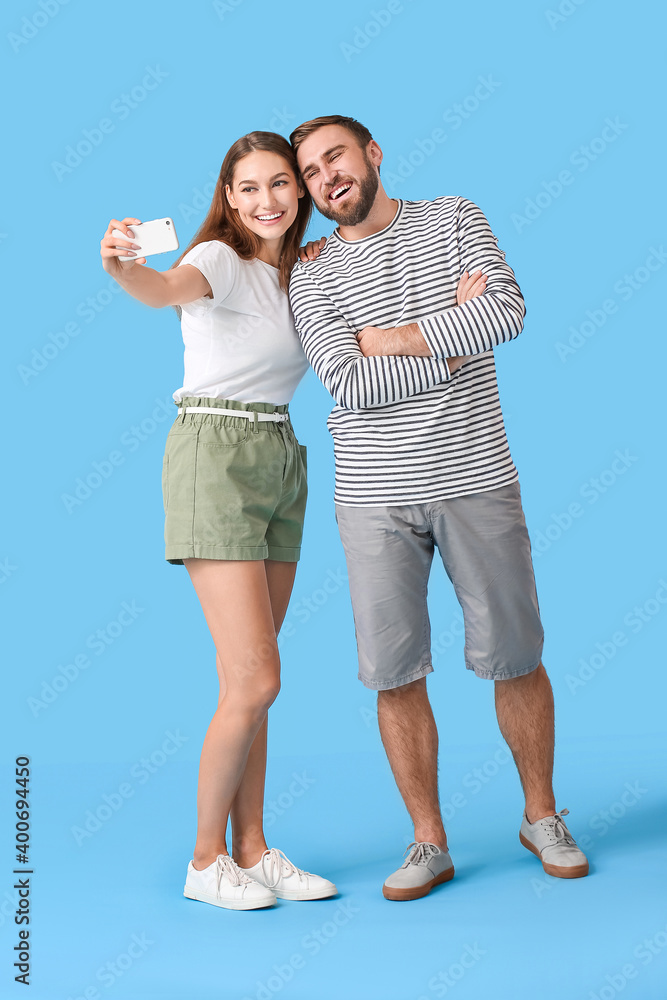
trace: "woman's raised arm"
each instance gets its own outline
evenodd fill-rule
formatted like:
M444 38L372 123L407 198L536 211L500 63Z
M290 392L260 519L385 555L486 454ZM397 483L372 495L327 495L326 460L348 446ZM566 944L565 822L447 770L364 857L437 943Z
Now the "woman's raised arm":
M121 262L120 256L127 256L135 252L137 245L133 241L129 226L140 224L137 218L127 217L121 221L112 218L101 242L101 254L103 267L124 290L143 303L156 308L173 305L182 305L204 296L212 296L210 285L199 269L191 265L185 265L162 272L144 266L147 258L143 257ZM111 235L114 228L126 234L127 240Z

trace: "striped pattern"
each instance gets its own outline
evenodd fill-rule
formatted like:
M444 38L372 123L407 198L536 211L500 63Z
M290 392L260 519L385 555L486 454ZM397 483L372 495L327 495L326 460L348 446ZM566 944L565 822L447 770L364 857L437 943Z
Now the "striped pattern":
M350 243L334 231L316 261L295 264L290 283L290 297L296 328L313 369L336 401L327 423L334 441L336 465L335 501L343 505L368 506L426 502L494 489L516 480L517 472L509 451L498 395L492 347L515 338L522 330L525 305L515 277L483 213L473 202L460 197L443 196L434 200L408 201L400 199L394 220L380 232ZM388 328L417 322L433 356L429 357L363 357L354 335L367 326ZM461 273L481 269L488 276L486 293L457 307L456 290ZM467 355L471 359L450 377L445 358Z

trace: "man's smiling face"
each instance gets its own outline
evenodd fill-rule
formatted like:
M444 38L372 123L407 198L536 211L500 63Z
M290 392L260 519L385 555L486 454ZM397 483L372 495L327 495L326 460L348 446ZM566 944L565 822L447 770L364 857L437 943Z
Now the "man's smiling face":
M360 146L354 134L341 125L327 125L318 129L303 140L298 149L297 158L302 177L318 209L322 215L344 226L354 226L365 220L373 204L379 185L378 167L382 159L382 152L373 140L364 149Z

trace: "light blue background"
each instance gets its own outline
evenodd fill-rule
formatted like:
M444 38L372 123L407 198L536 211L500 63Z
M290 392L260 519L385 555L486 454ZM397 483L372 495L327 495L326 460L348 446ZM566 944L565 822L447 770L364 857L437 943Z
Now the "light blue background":
M13 760L20 753L33 758L33 998L150 998L354 1000L558 996L655 999L667 996L664 751L666 559L664 536L664 302L665 270L663 10L659 4L563 0L465 5L423 0L325 5L244 0L224 2L113 4L27 0L3 7L4 174L0 245L4 278L5 470L1 592L9 638L5 670L0 978L5 996L24 995L13 979ZM457 604L439 564L434 569L430 594L436 670L428 682L441 735L441 792L457 877L427 898L402 907L383 901L379 888L410 840L410 827L381 749L372 696L357 680L351 611L332 505L333 456L325 421L331 400L310 371L290 407L297 433L309 451L310 496L304 550L283 637L284 689L271 711L267 822L270 840L302 866L335 879L340 898L243 914L187 903L180 894L194 839L196 773L200 747L216 698L213 646L187 572L164 562L161 466L172 393L182 382L182 347L176 315L110 292L97 247L111 216L173 217L184 248L203 218L224 152L239 135L257 128L289 133L299 122L328 113L350 114L368 125L385 153L382 176L390 196L414 199L460 193L484 209L528 303L520 339L496 351L501 396L531 536L557 715L556 801L591 857L591 876L570 882L550 878L517 841L522 804L517 774L500 751L491 687L464 670ZM62 500L114 452L118 465L77 505ZM109 130L65 171L55 165L106 117ZM136 610L108 645L93 647L95 633L117 620L124 602ZM126 969L97 973L126 952L135 933L144 943ZM98 830L81 839L86 817L108 804ZM332 224L316 216L310 236L329 234ZM608 118L617 124L613 141L599 141ZM492 81L481 100L473 98L481 78ZM134 92L152 67L151 89Z

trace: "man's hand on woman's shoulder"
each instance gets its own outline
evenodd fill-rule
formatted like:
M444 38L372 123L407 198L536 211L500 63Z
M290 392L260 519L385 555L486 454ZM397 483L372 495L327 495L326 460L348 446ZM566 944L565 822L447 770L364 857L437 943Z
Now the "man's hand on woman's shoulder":
M316 259L327 240L327 237L322 237L316 241L310 241L304 246L299 249L299 261L306 262Z

